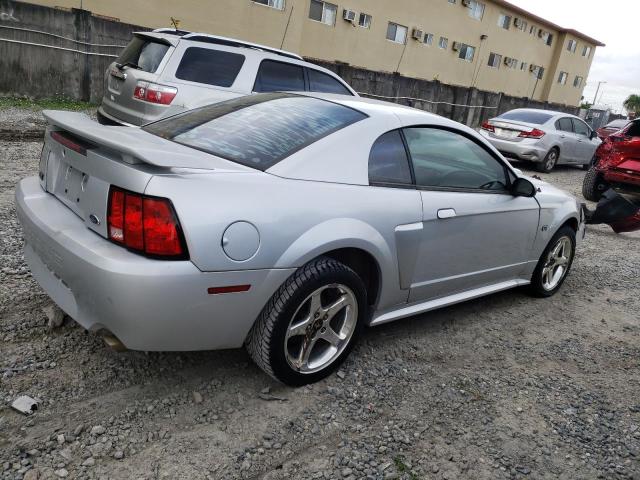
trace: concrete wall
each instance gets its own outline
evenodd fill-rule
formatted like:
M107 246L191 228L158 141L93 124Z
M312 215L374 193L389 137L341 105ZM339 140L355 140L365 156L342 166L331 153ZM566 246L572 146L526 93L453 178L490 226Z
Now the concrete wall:
M133 31L146 29L141 27L113 21L96 16L85 10L71 9L67 10L51 8L19 2L0 1L0 94L23 95L33 97L50 97L61 96L97 103L101 99L105 70L129 41Z
M0 94L23 95L34 97L46 97L61 96L98 103L102 97L105 70L130 39L132 32L143 28L95 16L88 11L75 9L63 10L16 2L11 14L14 20L0 22ZM397 102L439 114L476 127L483 121L507 110L522 107L552 108L576 113L576 108L550 104L464 86L448 85L439 81L427 80L351 66L337 62L330 62L308 58L313 61L337 72L359 92L386 97L412 97L420 100L401 99ZM456 105L482 105L483 109ZM0 12L7 12L6 7L0 1ZM54 32L58 36L47 35L46 32Z
M31 0L37 3L53 6L82 7L95 12L153 28L171 26L171 17L180 20L180 28L238 38L292 51L306 57L342 62L376 71L397 72L405 76L482 89L571 105L579 105L584 86L572 87L576 74L587 79L591 60L584 62L580 54L584 45L595 47L593 42L584 37L578 39L578 55L562 55L564 30L531 14L526 14L503 1L483 0L484 13L481 19L473 18L460 0L451 3L446 0L328 0L338 7L335 23L328 25L309 18L310 0L285 0L283 9L271 8L250 0L156 0L152 2L124 0ZM363 28L341 19L344 8L370 15L372 20L369 28ZM388 22L393 22L408 28L407 42L399 43L386 40ZM518 60L517 68L512 68L501 62L497 68L488 67L488 59L491 52ZM452 47L455 41L475 47L475 55L471 62L461 59ZM432 46L413 39L411 33L414 28L434 35ZM569 72L570 81L561 88L554 86L559 71ZM545 70L543 79L539 81L529 70L529 65L543 66ZM511 17L509 29L500 28L497 21L502 13ZM554 36L549 46L539 34L540 30ZM448 46L444 49L437 47L440 36L448 39ZM527 24L518 29L514 24L515 17ZM519 68L524 61L525 69Z

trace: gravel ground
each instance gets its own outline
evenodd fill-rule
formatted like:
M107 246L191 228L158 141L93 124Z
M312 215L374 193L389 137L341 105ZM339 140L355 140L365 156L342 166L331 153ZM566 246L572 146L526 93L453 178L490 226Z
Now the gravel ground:
M616 235L606 225L590 228L563 289L552 299L532 299L520 291L510 291L368 330L339 373L314 385L294 390L274 383L251 363L245 351L182 353L111 352L101 340L67 319L62 327L49 332L43 309L52 303L31 277L21 255L22 238L12 199L17 179L36 172L40 143L0 142L0 479L86 478L141 479L284 479L335 478L358 479L640 478L640 302L638 294L640 233ZM543 178L578 195L584 171L561 168ZM21 393L41 399L39 411L27 418L8 406Z

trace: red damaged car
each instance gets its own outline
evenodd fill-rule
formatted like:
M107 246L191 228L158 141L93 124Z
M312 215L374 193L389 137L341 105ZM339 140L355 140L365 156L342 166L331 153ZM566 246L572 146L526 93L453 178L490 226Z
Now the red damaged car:
M640 118L631 122L621 130L608 136L596 151L593 164L585 176L583 183L583 195L585 199L599 202L595 211L586 210L587 214L587 224L608 223L616 233L640 230Z
M583 195L585 199L595 201L599 200L603 193L610 188L623 192L640 194L640 119L631 122L623 129L608 136L598 148L595 153L594 163L585 176L583 183Z

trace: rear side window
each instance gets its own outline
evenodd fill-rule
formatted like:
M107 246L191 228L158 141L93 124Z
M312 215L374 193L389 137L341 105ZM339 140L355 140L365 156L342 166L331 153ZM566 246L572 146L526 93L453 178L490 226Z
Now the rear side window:
M219 50L195 47L189 47L185 51L175 75L179 79L217 86L224 87L230 87L234 82L244 62L245 58L243 55Z
M519 121L527 123L536 124L540 125L545 123L552 118L553 115L546 113L542 112L530 111L518 111L514 110L503 114L498 117L499 119Z
M307 69L308 72L309 86L310 91L316 92L340 94L347 95L353 95L346 87L333 77L325 73L312 69Z
M573 133L573 125L570 117L565 117L560 119L556 122L556 129L562 131L569 132Z
M259 92L290 91L305 91L304 74L303 67L287 63L267 60L261 62L254 87L254 91Z
M384 134L377 139L371 150L369 158L369 184L408 185L412 184L410 169L405 147L398 129Z
M163 59L169 48L169 45L144 38L134 36L134 37L118 58L116 63L123 64L129 63L132 67L151 73L155 73Z
M199 108L155 122L143 128L148 132L187 146L260 170L265 170L299 150L333 133L367 117L363 112L331 102L292 94L273 93L261 95L248 96Z

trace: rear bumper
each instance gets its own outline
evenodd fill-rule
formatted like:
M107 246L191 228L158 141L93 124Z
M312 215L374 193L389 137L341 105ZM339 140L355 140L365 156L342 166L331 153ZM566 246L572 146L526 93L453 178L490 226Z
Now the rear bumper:
M480 134L484 137L498 150L505 156L533 162L542 162L547 154L547 150L543 146L537 145L538 141L531 139L525 139L519 142L508 141L493 137L484 130L480 130Z
M84 328L94 331L107 328L129 349L154 351L177 351L233 348L241 346L253 323L272 294L293 273L294 269L253 270L217 272L202 272L189 261L165 261L148 259L113 244L87 228L82 220L51 195L43 191L36 176L21 180L16 190L16 202L18 217L23 227L25 242L24 257L34 277L55 303ZM249 292L218 295L208 295L208 287L251 284Z

